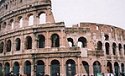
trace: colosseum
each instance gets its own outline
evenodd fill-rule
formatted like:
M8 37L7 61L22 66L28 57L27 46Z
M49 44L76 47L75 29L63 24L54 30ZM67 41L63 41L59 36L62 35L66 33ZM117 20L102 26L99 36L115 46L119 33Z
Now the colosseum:
M120 76L120 74L124 74L125 72L125 65L124 67L125 61L125 30L111 25L92 23L82 23L75 25L71 27L66 27L65 23L63 22L55 22L53 14L51 8L51 1L49 0L0 0L0 76L9 76L9 74L15 74L12 76L45 76L43 75L50 76L102 76L99 74L104 73L111 73L116 75L114 76Z

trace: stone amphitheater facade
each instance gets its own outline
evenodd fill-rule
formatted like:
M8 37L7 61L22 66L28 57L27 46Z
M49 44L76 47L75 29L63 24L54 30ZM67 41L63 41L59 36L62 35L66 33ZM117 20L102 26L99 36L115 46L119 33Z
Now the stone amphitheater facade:
M111 25L100 24L94 23L81 23L77 25L73 25L72 27L66 27L64 23L65 22L55 22L52 11L51 10L51 1L49 0L1 0L0 3L0 76L8 76L8 74L13 73L17 76L21 75L24 76L40 76L44 75L57 76L90 76L94 75L97 76L97 74L104 73L112 73L116 75L117 76L124 73L125 71L125 30Z

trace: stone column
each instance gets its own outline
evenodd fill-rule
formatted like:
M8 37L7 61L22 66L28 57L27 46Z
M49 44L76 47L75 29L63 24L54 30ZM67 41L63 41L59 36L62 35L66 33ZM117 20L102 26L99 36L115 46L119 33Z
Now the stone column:
M93 72L93 65L91 64L89 65L90 69L89 67L90 71L89 69L90 73L89 71L90 75L89 73L90 76L93 75L94 75Z
M46 63L45 68L45 74L49 74L50 73L49 70L50 72L49 67L49 59L47 57L46 60L45 65Z
M65 37L64 34L64 29L61 29L60 42L60 47L65 47L66 43L65 45L66 41L64 40L67 39L63 37Z
M80 58L78 56L77 63L78 67L77 71L78 69L77 73L79 76L81 72L80 67L80 63L81 65L80 60Z
M46 33L46 34L45 47L46 48L50 48L51 44L49 34L48 30Z
M55 23L54 17L52 12L51 9L52 8L48 8L46 12L46 23Z
M64 64L64 60L65 59L61 58L61 65L60 76L65 76L65 69Z

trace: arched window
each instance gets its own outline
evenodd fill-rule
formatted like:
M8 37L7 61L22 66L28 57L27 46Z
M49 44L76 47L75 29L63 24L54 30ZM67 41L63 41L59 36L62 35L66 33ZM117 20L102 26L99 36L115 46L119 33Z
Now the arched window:
M85 61L83 61L82 64L84 68L83 68L85 72L86 75L87 73L87 76L89 76L89 64Z
M3 53L4 43L2 41L0 44L0 53Z
M114 63L114 67L115 75L118 76L119 76L120 72L119 68L119 64L116 62Z
M26 61L24 65L24 74L28 75L26 76L31 76L31 62L30 61Z
M26 45L26 49L32 49L32 39L29 35L28 37L27 35L25 45Z
M58 60L54 60L52 61L51 62L51 69L50 67L51 72L51 76L60 76L60 64Z
M121 73L124 74L124 70L125 66L124 68L124 63L121 63Z
M5 29L7 25L5 21L2 26L3 29Z
M44 48L45 46L45 37L42 35L38 35L38 47L40 48Z
M107 65L107 72L109 73L113 73L112 66L111 62L108 62Z
M109 50L110 46L108 42L105 43L106 54L109 55Z
M70 59L66 61L66 76L74 76L76 73L76 65L74 60Z
M119 47L119 53L121 56L122 52L122 46L119 42L118 49Z
M97 43L97 50L102 50L102 43L103 42L99 41Z
M4 72L5 70L5 76L8 76L10 72L10 65L7 61L7 63L5 63L5 67Z
M16 76L19 76L19 73L20 67L18 62L15 62L14 64L13 71Z
M10 25L13 30L14 28L14 20L12 18L10 21Z
M7 47L6 48L7 52L10 52L11 50L11 40L8 40L6 45Z
M42 24L46 23L46 14L45 13L41 13L39 16L39 23Z
M2 65L0 62L0 76L3 76Z
M109 35L105 34L104 37L105 35L105 40L109 40Z
M67 40L68 40L69 47L73 47L74 46L74 42L72 38L68 38Z
M55 34L54 33L51 37L51 41L52 45L50 46L55 47L59 47L60 46L60 42L59 35Z
M20 38L17 38L16 41L16 51L19 51L21 46L21 42Z
M29 26L30 26L34 24L34 17L35 16L31 15L29 17L29 24L28 22Z
M116 46L117 48L116 43L113 43L112 45L113 55L116 55Z
M21 16L17 19L19 19L19 26L22 27L23 25L23 18Z
M87 39L83 37L80 37L78 40L78 45L79 47L83 47L83 48L87 46Z
M99 62L97 61L96 60L93 64L93 72L95 76L97 76L98 73L101 73L101 66Z
M38 60L37 63L36 72L36 76L43 76L45 72L45 65L43 61L42 60Z

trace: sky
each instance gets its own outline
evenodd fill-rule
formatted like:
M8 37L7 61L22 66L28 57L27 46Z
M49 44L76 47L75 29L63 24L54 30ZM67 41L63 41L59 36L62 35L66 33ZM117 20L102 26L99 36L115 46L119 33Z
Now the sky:
M89 22L94 23L107 24L111 25L125 29L125 0L52 0L52 9L56 22L65 22L66 27L67 26L71 26L75 24L79 24L81 22Z

